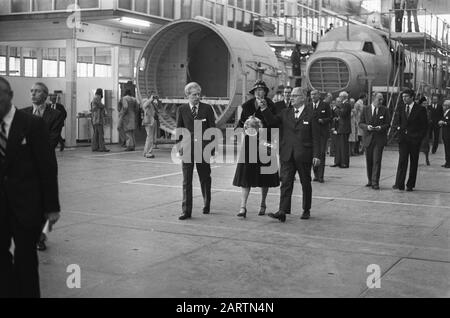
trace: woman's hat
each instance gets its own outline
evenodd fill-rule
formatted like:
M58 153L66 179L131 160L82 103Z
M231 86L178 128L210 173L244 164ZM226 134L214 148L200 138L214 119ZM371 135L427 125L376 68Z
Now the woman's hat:
M103 91L100 87L98 90L97 88L95 95L99 95L99 96L103 97Z
M249 93L253 95L258 88L263 88L265 90L266 96L269 92L269 89L264 81L260 80L258 80L255 84L253 88Z

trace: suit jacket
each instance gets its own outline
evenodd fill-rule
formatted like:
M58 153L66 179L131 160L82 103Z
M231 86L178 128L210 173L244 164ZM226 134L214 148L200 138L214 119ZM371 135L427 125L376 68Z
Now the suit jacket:
M343 106L337 107L334 111L335 115L337 119L337 125L336 129L338 134L351 134L351 107L350 103L346 102L341 105Z
M442 132L444 141L445 140L450 140L450 110L446 112L441 120L444 121L444 125L442 127Z
M177 110L177 114L176 118L177 122L177 128L185 128L190 132L191 136L191 149L198 140L195 138L194 131L194 118L192 114L191 109L189 104L181 105ZM197 121L201 121L202 133L202 137L207 129L216 127L215 122L215 115L213 110L211 106L207 104L200 103L198 107L197 114ZM211 141L205 140L202 141L202 150L215 139L213 137ZM182 141L183 137L182 135L178 135L178 142ZM193 156L193 150L192 153Z
M363 130L363 143L365 147L369 147L372 141L381 146L385 146L387 143L387 135L390 125L390 117L388 109L385 107L380 107L377 112L377 116L373 118L372 106L366 106L363 110L361 115L359 127ZM369 125L376 127L380 126L382 130L374 131L369 131L368 128Z
M55 153L49 142L49 135L45 123L42 119L20 111L16 111L9 134L6 151L6 158L4 164L0 163L0 213L9 213L16 218L24 227L36 227L42 224L46 213L59 212L60 208L58 192L57 165Z
M322 101L319 101L319 105L318 105L317 109L314 109L314 103L309 104L309 105L313 110L313 117L320 129L320 135L323 137L329 136L330 129L330 125L332 118L331 110L330 106L326 103ZM323 123L319 123L319 119L323 119Z
M287 109L289 105L286 105L285 101L283 100L278 102L273 105L273 110L276 115L280 114L283 109Z
M58 110L54 110L47 104L44 112L42 118L46 124L49 131L50 142L52 149L56 148L60 140L61 132L63 125L63 118L61 114ZM29 114L33 114L33 106L25 108L21 110Z
M280 161L289 161L292 156L293 155L296 162L312 162L313 158L319 158L320 152L320 133L319 128L315 121L312 108L305 106L305 107L299 119L295 119L294 108L285 109L278 115L273 115L271 111L267 109L262 112L269 125L280 127Z
M405 142L407 141L420 144L427 133L428 129L428 119L427 112L426 108L415 103L410 113L409 117L407 117L406 112L406 105L402 104L398 106L396 111L394 115L393 128L398 131L399 135L399 142Z
M119 115L120 120L121 118L122 124L122 128L126 131L128 131L135 130L137 125L137 115L139 110L139 106L137 101L134 97L128 96L124 96L121 101L122 106Z
M428 106L429 116L430 114L429 119L432 124L436 126L441 119L442 119L444 115L443 106L439 104L438 104L436 109L432 108L434 104Z

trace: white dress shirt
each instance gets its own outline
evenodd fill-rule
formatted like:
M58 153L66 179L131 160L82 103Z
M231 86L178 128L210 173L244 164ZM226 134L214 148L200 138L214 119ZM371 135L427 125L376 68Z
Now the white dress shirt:
M304 104L302 107L301 105L300 109L299 107L297 112L297 108L294 108L295 119L298 119L300 117L304 110L305 106Z

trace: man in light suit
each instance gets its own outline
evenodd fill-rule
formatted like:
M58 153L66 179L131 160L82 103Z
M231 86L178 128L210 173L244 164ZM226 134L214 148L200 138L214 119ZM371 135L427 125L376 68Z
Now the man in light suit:
M9 83L4 78L0 77L0 298L9 297L40 297L38 262L36 246L41 230L42 223L47 219L51 226L58 221L60 209L58 193L57 164L54 150L51 146L48 129L43 119L18 110L12 104L13 93ZM14 240L14 255L10 254L11 240Z
M301 218L305 220L309 219L312 202L311 170L313 165L316 167L320 164L320 130L314 119L313 109L307 106L307 102L306 92L300 88L294 88L292 95L292 100L293 108L285 109L278 115L274 116L266 106L262 111L265 119L270 126L279 126L281 138L280 142L281 182L279 212L269 214L270 217L277 219L282 222L286 222L286 212L290 211L290 204L293 191L295 173L299 173L303 194L303 214Z
M139 105L136 98L132 97L132 92L128 88L125 92L125 96L121 100L122 107L119 115L119 119L122 123L122 127L125 132L126 138L126 147L125 151L134 151L136 143L135 138L135 131L137 127L137 116L139 109Z
M215 127L215 117L214 112L211 106L200 102L201 92L201 88L199 84L193 82L186 85L185 90L185 94L189 102L188 104L182 106L177 109L177 120L178 150L179 154L183 159L182 165L183 173L183 191L182 214L178 220L186 220L192 218L193 199L192 184L194 165L196 166L200 181L202 194L204 202L203 214L210 214L211 194L211 170L209 158L203 158L203 152L205 148L210 142L204 141L202 137L204 133L207 129ZM179 133L182 128L186 129L190 133L191 141L181 143L184 137ZM195 122L201 124L202 132L202 136L197 136L194 133L194 128ZM200 149L202 154L195 154ZM196 138L200 137L200 141ZM214 152L210 155L214 156Z
M408 192L414 191L416 184L419 156L421 143L428 130L428 119L427 110L414 102L414 91L410 90L406 90L402 94L404 104L399 105L394 115L393 128L399 133L399 160L396 181L393 187L396 190L405 190L405 183L409 159L410 161L410 166L409 179L406 184Z
M106 106L102 103L103 95L103 90L100 88L96 90L95 95L91 103L91 108L93 131L92 143L91 147L93 152L110 152L110 150L105 147L104 132L104 128L106 113Z
M374 92L372 100L372 105L365 107L362 112L359 126L363 131L363 140L366 151L366 159L368 182L367 187L371 187L375 190L380 190L379 184L383 151L387 143L387 135L390 124L390 117L388 109L382 106L382 103L384 99L382 93Z
M328 141L330 137L330 125L332 118L330 105L320 100L320 92L314 89L311 93L312 102L310 106L313 110L314 119L320 131L320 153L319 157L320 161L320 165L313 168L315 177L313 181L317 182L324 183L324 176L326 156Z
M47 86L43 83L37 82L39 83L35 83L31 89L31 94L32 106L23 109L22 111L42 118L46 124L47 124L50 136L50 141L52 149L55 149L59 143L61 139L61 134L62 128L64 124L63 114L61 114L59 110L53 109L52 110L51 106L46 104L46 101L49 95L49 91Z

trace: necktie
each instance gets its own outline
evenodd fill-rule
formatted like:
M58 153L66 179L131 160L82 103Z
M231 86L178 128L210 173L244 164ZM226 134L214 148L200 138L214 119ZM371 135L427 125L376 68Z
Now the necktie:
M6 136L5 122L2 121L0 124L0 159L3 160L6 156L7 137Z
M407 118L409 118L410 112L410 105L407 106L407 111L406 112Z
M193 106L192 109L192 115L194 119L197 119L198 112L197 111L197 106Z
M36 107L33 113L33 115L41 117L40 116L39 108Z
M373 117L374 119L377 115L377 110L375 107L373 113Z
M298 119L299 117L300 112L299 109L296 109L295 112L295 119Z

